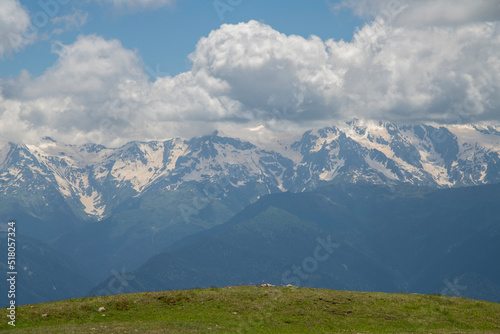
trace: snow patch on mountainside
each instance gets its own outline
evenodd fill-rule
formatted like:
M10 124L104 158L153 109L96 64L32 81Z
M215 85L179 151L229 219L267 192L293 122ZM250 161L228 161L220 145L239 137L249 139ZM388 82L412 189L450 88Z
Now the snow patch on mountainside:
M382 163L373 159L372 159L368 156L366 156L365 159L366 163L372 168L377 171L381 173L389 179L393 180L397 180L398 179L397 175L396 175L391 171Z
M80 201L83 205L86 213L99 219L103 219L106 206L101 204L101 195L97 191L93 191L90 195L80 194Z
M72 192L71 191L72 187L68 181L56 173L54 175L55 179L58 184L59 189L62 195L68 197L72 196Z
M464 147L464 144L477 144L478 147L482 147L495 152L500 152L500 135L482 133L479 130L489 131L488 127L483 127L471 125L451 125L447 127L449 131L456 135L458 140L459 146L460 148ZM491 126L490 128L497 131L497 133L500 133L500 127Z
M361 145L369 149L375 149L383 153L387 157L393 159L395 155L388 145L377 142L375 138L381 138L385 141L390 141L390 137L386 129L379 125L375 124L369 123L369 127L367 126L361 134L355 128L351 127L344 127L340 129L350 138Z
M316 142L314 146L311 150L311 152L317 152L321 150L324 147L330 144L334 141L338 139L340 137L340 133L335 133L329 132L326 138L324 137L320 137L318 132L313 130L312 134L318 136L319 138Z
M116 180L123 183L130 182L131 186L139 194L143 188L148 185L148 184L154 176L156 171L153 167L149 167L141 162L140 161L130 162L120 160L115 162L111 174Z
M181 140L174 140L175 147L169 151L168 163L164 164L165 148L165 143L138 143L137 147L143 157L131 161L119 154L115 161L112 169L109 173L118 181L124 183L129 183L139 196L146 188L160 178L169 175L176 167L177 161L180 157L185 155L188 148L186 144ZM105 177L105 172L101 169L97 177ZM121 148L123 151L129 148L126 146Z
M362 146L370 150L377 150L393 161L398 167L411 173L417 179L421 180L421 170L404 160L395 153L388 144L390 143L391 139L387 129L380 125L373 122L368 122L367 126L361 134L353 128L344 128L346 135ZM390 179L394 180L398 178L395 175L382 164L376 161L369 159L367 162L369 166L383 174ZM405 181L410 181L412 180L405 179ZM387 145L383 143L387 141Z
M188 145L183 141L185 140L177 139L173 141L173 142L175 146L174 147L170 152L169 160L168 165L167 163L165 167L168 171L172 171L175 169L178 159L182 156L186 155L188 149Z
M345 162L345 160L344 159L340 159L335 161L329 167L329 169L323 169L323 170L319 175L319 179L323 181L330 181L334 179L338 174L339 169L344 166Z

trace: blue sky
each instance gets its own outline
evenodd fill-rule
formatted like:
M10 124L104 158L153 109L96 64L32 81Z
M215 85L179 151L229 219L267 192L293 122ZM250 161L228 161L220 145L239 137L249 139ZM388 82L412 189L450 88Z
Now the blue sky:
M243 135L256 130L280 132L324 126L356 118L390 121L404 123L414 122L455 124L499 122L500 115L500 0L328 0L306 1L222 0L195 1L191 0L1 0L0 5L0 142L38 143L45 135L70 144L92 142L113 146L129 141L189 137L220 130Z
M26 69L34 75L39 75L56 61L57 56L51 53L51 45L55 40L71 44L79 34L98 34L107 39L119 39L127 49L137 49L147 68L173 75L189 70L190 65L187 56L194 51L198 40L223 24L232 24L254 20L261 21L286 34L296 34L307 38L311 35L316 35L325 40L329 38L351 40L355 28L363 25L364 20L356 16L348 9L335 11L330 8L334 2L328 3L322 0L312 1L287 1L243 0L232 5L226 1L180 1L172 5L161 8L149 9L134 9L112 5L72 0L67 4L45 7L40 5L40 1L30 1L24 0L20 3L32 13L44 12L59 17L74 14L76 10L88 14L85 25L48 38L44 40L40 40L14 55L5 57L0 68L0 76L18 76L21 69ZM50 22L40 28L41 33L49 34L60 25ZM45 5L52 1L43 1Z

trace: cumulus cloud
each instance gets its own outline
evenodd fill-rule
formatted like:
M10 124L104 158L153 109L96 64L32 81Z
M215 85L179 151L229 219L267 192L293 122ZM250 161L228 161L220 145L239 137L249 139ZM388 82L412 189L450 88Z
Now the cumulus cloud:
M453 27L438 27L431 29L396 27L378 22L367 25L358 31L351 42L329 40L325 41L313 36L307 39L299 36L286 36L263 24L253 21L244 24L225 25L200 40L194 53L190 56L193 66L190 74L216 80L221 88L215 92L210 85L204 87L210 96L234 101L232 110L224 109L219 113L228 119L235 118L241 121L268 121L278 119L294 122L337 119L358 116L399 120L430 120L456 122L458 118L485 119L496 113L500 105L498 88L500 69L500 41L498 23L479 23Z
M16 120L21 128L27 128L31 138L37 133L58 136L64 135L70 143L74 136L83 136L99 129L102 119L134 119L123 114L131 110L120 110L122 115L118 115L118 107L110 108L112 101L122 101L125 94L133 94L133 90L126 89L131 86L138 87L147 81L147 76L143 71L142 61L135 52L124 49L118 40L106 40L97 36L80 36L73 45L56 44L53 51L59 56L59 60L40 77L33 78L25 71L17 79L0 81L2 100L0 104L0 130L3 135L8 124ZM9 136L8 140L15 141L20 140ZM17 110L14 118L11 110ZM5 122L7 116L9 121Z
M1 0L0 5L0 57L2 57L6 54L8 55L23 48L28 44L32 42L33 37L29 29L30 23L30 16L27 10L22 6L18 0Z
M447 121L457 117L480 120L499 108L498 91L500 64L497 55L500 51L500 40L498 34L498 23L494 24L476 24L453 28L417 29L372 25L366 26L356 34L352 43L342 43L326 42L331 46L334 59L345 64L344 89L345 103L354 111L375 118L418 119L433 119ZM345 53L351 55L349 59L344 58Z
M328 62L329 55L325 43L317 37L313 36L308 39L298 36L287 36L274 30L269 26L253 21L246 24L226 25L213 32L206 38L202 38L198 44L195 52L189 57L193 63L192 73L202 72L225 83L229 87L226 92L228 98L238 101L247 112L246 116L264 118L272 116L269 111L276 113L289 113L293 117L299 119L316 118L319 114L329 112L336 109L338 102L338 95L341 88L341 79L334 66ZM316 113L310 113L313 108Z
M194 52L189 57L193 67L187 72L150 81L141 60L134 51L125 49L118 40L107 40L97 36L81 36L75 43L68 45L57 44L54 50L59 60L41 76L33 78L25 72L15 79L0 81L0 132L4 138L24 134L17 141L33 140L39 136L52 136L66 142L96 142L108 145L115 145L130 140L143 140L196 135L222 127L247 128L261 124L270 125L307 126L312 122L328 123L335 120L363 117L372 119L434 121L450 123L500 119L500 38L498 22L477 22L457 26L409 27L396 26L380 21L370 23L357 31L352 41L323 40L314 36L307 38L283 34L262 23L251 21L234 25L224 25L199 41Z

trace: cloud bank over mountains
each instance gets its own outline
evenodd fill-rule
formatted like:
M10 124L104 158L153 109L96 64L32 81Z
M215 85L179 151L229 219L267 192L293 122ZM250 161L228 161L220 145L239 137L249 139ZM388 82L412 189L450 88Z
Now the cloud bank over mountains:
M351 41L323 40L315 36L305 37L284 34L263 23L252 21L235 25L226 24L199 40L195 50L189 57L192 69L176 76L168 76L151 79L142 60L135 51L126 49L119 40L107 40L97 35L82 35L72 44L54 44L53 51L59 59L39 77L32 77L27 71L12 79L0 79L0 125L1 141L36 142L41 136L50 136L68 143L96 142L107 145L115 145L132 140L144 140L196 135L227 127L277 126L281 124L306 127L315 122L325 123L356 117L397 121L431 121L447 123L464 123L500 120L500 10L498 1L380 1L344 1L336 10L346 6L359 15L372 15L374 19L356 31ZM0 52L7 53L22 48L7 43L0 38ZM0 20L10 31L22 31L24 26L5 23ZM1 4L0 17L11 7ZM9 0L10 6L17 1Z

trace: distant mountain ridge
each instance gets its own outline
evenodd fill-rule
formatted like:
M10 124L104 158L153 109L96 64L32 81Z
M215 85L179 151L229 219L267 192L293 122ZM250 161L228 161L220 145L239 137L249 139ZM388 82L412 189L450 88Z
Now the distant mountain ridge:
M248 206L226 223L194 236L151 258L136 270L122 274L129 279L121 287L124 292L155 291L203 287L270 283L276 285L288 285L359 291L405 292L449 295L500 302L500 269L497 264L500 249L500 184L435 190L413 186L397 186L391 187L367 184L345 185L324 186L312 192L270 194ZM91 289L90 295L109 294L109 288L117 284L114 276Z
M101 220L109 217L117 206L127 199L139 196L154 188L175 189L188 182L220 182L224 177L228 187L237 188L261 185L252 197L256 198L267 193L310 190L332 182L406 183L434 187L448 187L500 183L500 126L483 127L475 125L450 126L410 125L354 120L340 127L328 127L297 134L297 140L284 142L271 146L259 146L234 138L223 137L217 133L204 137L146 142L132 142L118 148L109 148L93 144L74 146L61 144L50 138L37 146L7 144L0 148L0 192L3 196L15 194L19 200L36 201L50 193L59 194L75 214L85 220ZM30 208L36 216L36 205ZM44 206L45 200L38 204Z
M82 266L94 285L112 273L137 269L145 261L181 240L224 223L264 195L287 192L300 193L330 184L380 184L390 186L405 184L434 189L473 185L500 183L500 127L471 125L438 126L424 125L399 125L391 123L356 120L348 123L300 133L289 133L271 142L261 127L253 129L258 139L249 142L215 133L203 137L146 142L132 142L117 148L107 148L101 145L89 144L79 146L65 145L47 137L38 145L0 145L0 224L12 219L17 219L20 235L37 239L63 254L67 255Z
M186 238L223 224L264 195L311 191L330 184L344 185L367 184L395 187L407 185L431 189L500 183L500 127L469 125L439 127L427 125L398 125L391 123L356 120L345 124L299 133L289 133L270 141L262 127L252 129L258 137L249 142L217 133L203 137L146 142L132 142L118 148L107 148L101 145L89 144L79 146L65 145L47 137L38 145L0 145L0 231L8 219L17 219L19 235L37 239L57 252L68 256L82 267L92 284L96 284L115 272L125 272L137 269L148 259Z

